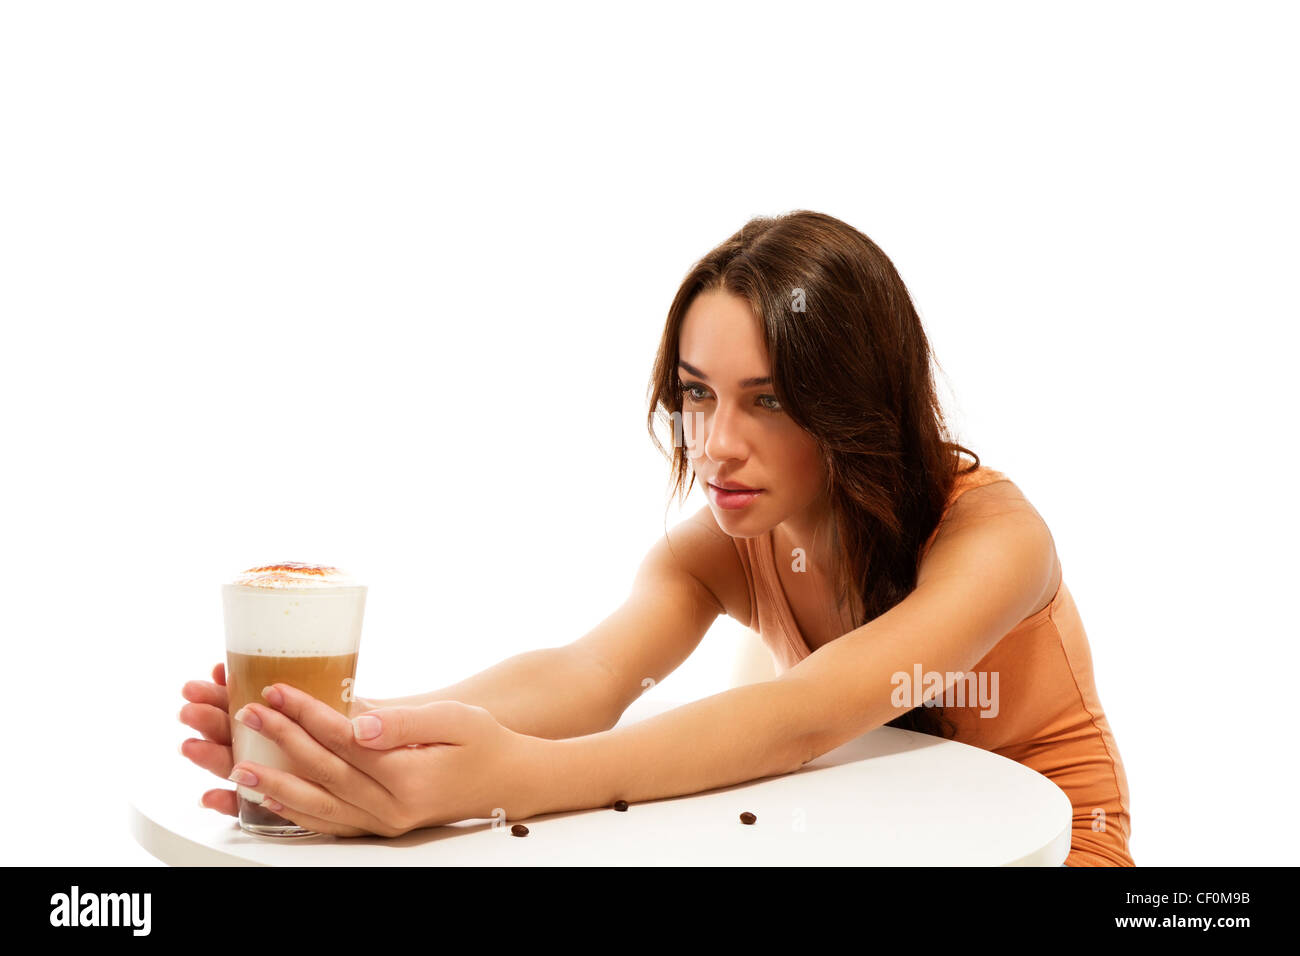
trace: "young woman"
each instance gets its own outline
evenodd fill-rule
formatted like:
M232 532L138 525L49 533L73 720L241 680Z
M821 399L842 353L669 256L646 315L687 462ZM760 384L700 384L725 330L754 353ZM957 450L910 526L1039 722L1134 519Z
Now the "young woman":
M650 547L627 600L594 630L569 645L528 652L432 694L392 700L357 700L352 722L293 688L277 683L235 717L279 743L301 772L292 774L244 762L233 774L223 668L184 687L183 721L204 735L182 743L182 753L202 767L266 793L273 811L322 833L391 835L468 818L520 817L686 794L785 773L883 723L944 736L1015 759L1054 780L1072 801L1075 825L1067 865L1135 865L1129 851L1129 793L1120 755L1095 689L1087 638L1046 524L1014 483L949 440L932 379L930 347L908 292L888 257L866 236L831 216L802 211L753 221L694 265L672 302L653 372L647 426L673 465L674 491L705 482L709 503ZM632 725L614 728L627 706L686 659L721 613L755 629L770 651L779 676L722 692ZM997 701L944 693L974 675ZM234 791L211 790L202 805L234 815ZM939 681L901 694L904 678L934 672ZM671 454L657 440L656 423L675 428Z

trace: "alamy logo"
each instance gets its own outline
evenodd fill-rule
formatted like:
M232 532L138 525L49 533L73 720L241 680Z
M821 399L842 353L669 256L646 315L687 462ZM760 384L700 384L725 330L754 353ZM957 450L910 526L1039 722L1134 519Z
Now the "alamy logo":
M897 708L908 709L919 706L932 707L979 707L981 718L997 717L1000 708L998 698L999 672L922 672L920 663L915 663L912 674L900 671L892 675L891 703Z
M151 912L151 894L147 892L141 893L120 893L80 894L78 886L72 885L70 894L58 893L51 897L52 910L50 916L51 926L89 927L108 926L131 926L135 936L146 936L150 934Z

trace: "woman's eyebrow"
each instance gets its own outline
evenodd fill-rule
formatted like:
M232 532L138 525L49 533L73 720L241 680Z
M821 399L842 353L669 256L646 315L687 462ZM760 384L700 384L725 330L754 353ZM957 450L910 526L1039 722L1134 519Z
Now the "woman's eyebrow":
M769 384L773 381L770 376L764 376L762 377L753 377L744 379L739 383L739 387L743 389ZM679 360L678 365L689 373L694 375L705 381L709 381L708 376L698 369L683 360Z

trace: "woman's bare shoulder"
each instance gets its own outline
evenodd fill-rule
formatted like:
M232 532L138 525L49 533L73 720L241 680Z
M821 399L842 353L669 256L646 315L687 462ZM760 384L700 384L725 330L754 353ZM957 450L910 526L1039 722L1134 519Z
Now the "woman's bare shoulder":
M1041 520L1041 516L1020 488L1010 479L1002 478L967 490L960 494L949 509L943 523L950 523L955 526L973 520L1011 513L1032 514Z
M1027 521L1041 528L1052 570L1048 578L1049 584L1036 607L1040 609L1052 600L1061 575L1061 566L1050 531L1045 520L1019 487L1009 479L1004 478L965 491L952 503L936 534L936 545L931 554L939 550L938 538L952 536L964 528L990 521L998 521L1022 523Z
M714 595L730 617L744 624L749 622L751 609L745 571L739 555L736 541L719 527L709 507L705 506L670 529L669 537L678 560Z

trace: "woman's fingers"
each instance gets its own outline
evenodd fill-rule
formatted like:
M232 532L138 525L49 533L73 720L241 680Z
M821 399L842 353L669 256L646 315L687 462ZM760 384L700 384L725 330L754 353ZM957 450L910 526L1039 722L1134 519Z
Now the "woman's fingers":
M224 779L228 779L233 763L225 670L225 663L217 663L212 670L212 682L190 681L183 686L182 694L189 703L181 711L181 720L204 735L207 739L201 740L191 738L181 742L180 752L197 765ZM238 818L238 799L236 790L215 789L204 792L200 799L201 806Z
M396 836L406 832L312 782L278 769L243 761L239 767L252 775L239 781L263 794L265 808L313 831L341 836L357 836L369 834Z
M462 743L480 715L475 712L481 709L454 701L438 701L411 707L385 707L354 716L351 721L355 742L370 749L382 750L411 745L423 745L439 743L452 744Z
M186 682L182 689L182 695L189 703L182 707L179 714L179 720L200 733L208 740L227 746L232 742L228 711L228 691L224 684L225 677L223 664L217 664L212 671L216 683L198 680Z
M223 685L215 684L211 682L194 680L186 682L182 688L182 695L186 700L196 703L209 704L224 711L228 711L228 689Z
M237 795L235 791L217 789L207 791L200 797L200 804L205 807L232 816L238 816L238 806Z
M223 746L210 741L190 738L183 741L180 746L180 753L200 767L207 770L224 779L228 779L233 766L233 749L228 745Z
M180 709L178 717L181 722L199 732L207 739L216 743L229 746L231 742L231 733L229 716L224 710L209 704L195 703L188 703Z
M236 716L251 730L273 743L294 766L294 772L328 790L370 806L383 806L392 801L392 795L370 774L394 755L373 753L355 747L348 720L327 705L288 685L277 683L274 687L283 712L264 704L249 703Z

